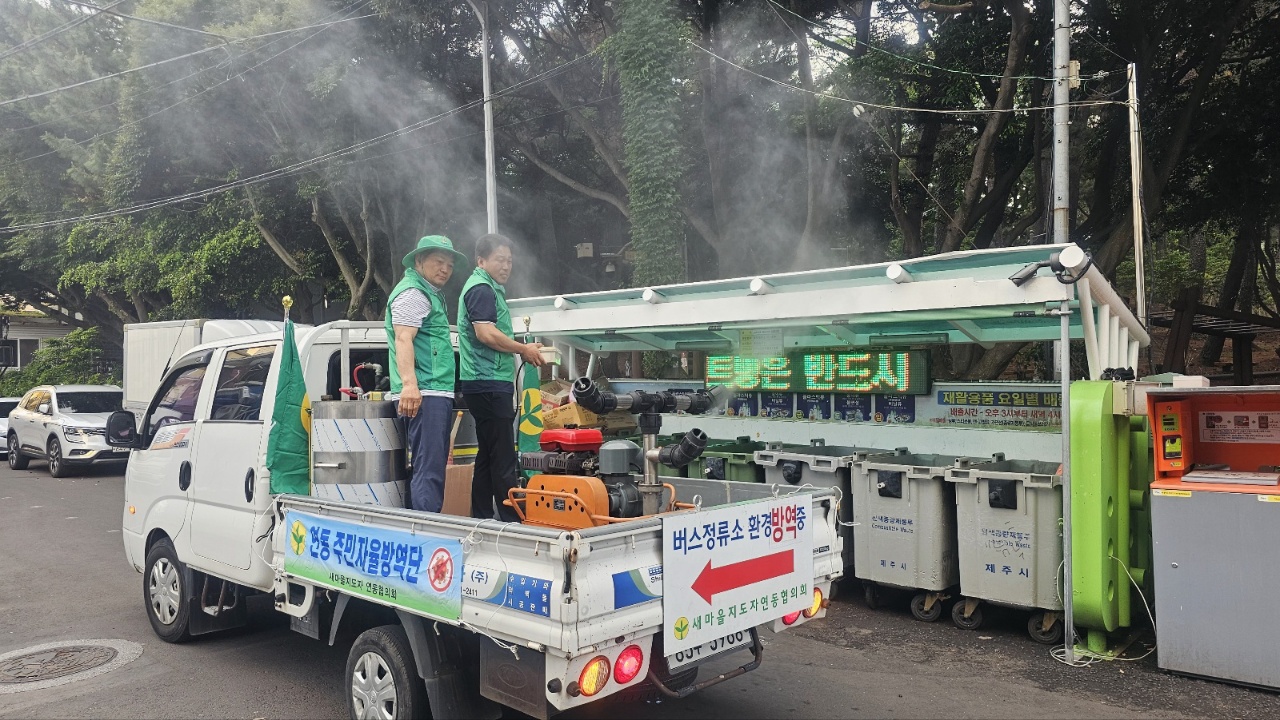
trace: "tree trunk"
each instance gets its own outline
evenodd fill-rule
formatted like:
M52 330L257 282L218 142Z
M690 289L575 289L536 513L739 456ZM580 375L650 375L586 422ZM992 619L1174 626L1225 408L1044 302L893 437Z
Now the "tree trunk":
M1242 296L1242 288L1252 261L1253 249L1260 238L1260 220L1256 202L1245 203L1245 215L1241 219L1231 258L1216 307L1222 310L1233 310ZM1224 339L1218 336L1208 336L1200 354L1201 363L1205 365L1214 365L1219 362L1224 345Z

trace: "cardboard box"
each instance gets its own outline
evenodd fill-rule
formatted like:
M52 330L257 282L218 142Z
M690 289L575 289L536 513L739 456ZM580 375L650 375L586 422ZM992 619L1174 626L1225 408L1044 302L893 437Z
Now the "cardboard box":
M616 410L597 418L597 426L606 434L629 433L639 428L635 415L629 412Z
M543 384L540 389L542 395L543 409L544 413L562 406L568 403L571 395L572 383L565 380L556 379Z
M472 513L472 502L471 491L474 466L469 464L466 465L446 465L445 486L442 513L465 517L470 517Z
M581 407L575 403L569 403L563 406L555 408L549 411L544 410L543 417L543 424L545 429L560 429L571 425L579 427L595 427L598 421L597 415Z

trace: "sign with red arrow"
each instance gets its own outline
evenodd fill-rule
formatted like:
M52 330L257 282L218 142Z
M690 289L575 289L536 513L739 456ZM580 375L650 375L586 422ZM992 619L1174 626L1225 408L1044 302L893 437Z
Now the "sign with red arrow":
M811 606L814 587L812 495L799 494L663 516L663 575L664 647L667 654L677 653L774 620Z
M710 605L715 595L787 575L794 570L794 549L783 551L714 568L710 559L690 587Z

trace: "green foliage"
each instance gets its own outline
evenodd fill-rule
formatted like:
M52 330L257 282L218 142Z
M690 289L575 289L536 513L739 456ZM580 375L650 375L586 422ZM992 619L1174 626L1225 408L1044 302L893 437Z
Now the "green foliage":
M636 256L634 283L642 286L679 282L685 275L683 256L684 241L680 191L683 162L680 138L678 85L684 51L681 23L675 17L671 0L622 0L617 7L619 30L609 49L617 68L622 89L623 135L625 142L625 162L628 172L632 246Z
M0 396L21 396L34 386L47 384L117 384L119 380L118 376L99 373L97 369L103 356L103 350L97 329L75 329L64 337L47 340L42 348L33 353L31 362L19 371L6 373L0 377Z

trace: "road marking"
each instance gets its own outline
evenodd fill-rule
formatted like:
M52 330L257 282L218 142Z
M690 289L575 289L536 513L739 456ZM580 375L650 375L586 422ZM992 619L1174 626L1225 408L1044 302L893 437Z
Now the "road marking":
M76 516L69 516L64 519L69 520L74 520L79 518Z
M35 506L31 506L30 509L38 509L43 507L44 506L37 505Z

